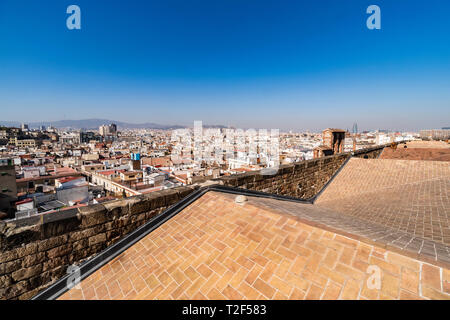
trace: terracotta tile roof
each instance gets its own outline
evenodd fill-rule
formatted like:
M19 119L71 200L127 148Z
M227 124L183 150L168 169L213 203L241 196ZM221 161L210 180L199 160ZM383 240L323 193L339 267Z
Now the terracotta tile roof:
M450 148L408 148L399 147L395 150L390 148L385 148L379 158L382 159L391 159L414 160L422 160L445 161L450 161Z
M406 143L407 148L430 148L435 149L437 148L448 149L450 148L450 144L444 141L410 141Z
M145 189L140 190L138 191L142 194L145 194L157 191L163 190L165 188L162 186L156 186L158 187L153 187Z
M95 198L95 199L97 202L102 203L108 201L115 200L116 198L117 197L109 196L103 196L105 197Z
M73 175L76 175L81 176L81 173L79 173L75 171L71 171L67 172L58 174L54 174L47 176L41 176L30 178L26 178L16 179L17 183L32 181L35 181L47 179L55 179Z
M81 177L67 176L69 177L63 177L55 180L58 181L60 183L65 183L79 179L83 178Z
M348 216L352 216L415 236L450 246L450 162L429 161L365 159L352 158L318 198L314 204Z
M148 158L146 157L142 159L142 163L144 164L153 166L158 167L167 167L171 165L171 161L170 157L164 157Z
M234 202L234 196L215 192L208 192L179 213L81 282L81 289L74 288L62 295L59 299L450 299L450 270L427 263L308 224L295 215L255 205L260 200L251 198L242 205ZM382 278L380 286L370 287L368 266L378 267Z
M121 171L117 171L123 174L124 175L129 176L139 174L142 172L134 171L129 171L119 170Z
M103 175L111 175L115 174L116 170L107 170L105 171L99 171L96 173Z
M26 198L28 199L24 199L20 201L15 202L15 205L18 205L28 203L33 201L33 199L31 198Z
M234 169L229 169L230 171L239 172L250 172L255 171L249 168L236 168Z
M72 173L76 173L78 172L74 169L67 167L56 167L54 172L51 174L56 175Z

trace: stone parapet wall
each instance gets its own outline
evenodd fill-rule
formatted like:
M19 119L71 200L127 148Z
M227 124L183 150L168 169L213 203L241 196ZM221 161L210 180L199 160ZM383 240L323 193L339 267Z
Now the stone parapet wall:
M194 191L195 187L180 187L115 201L27 218L8 223L0 222L0 299L28 299L67 273L68 265L77 264L100 252L166 209L179 201Z
M252 190L289 196L305 199L310 198L317 194L321 189L333 175L351 155L349 152L305 161L293 164L281 166L275 175L261 175L258 171L225 177L219 178L225 186L237 187Z
M386 147L390 146L391 145L390 144L386 145L368 148L355 151L353 154L354 157L370 159L374 159L378 158L383 151L385 146Z
M294 197L304 199L308 199L314 197L325 185L350 156L372 159L378 158L384 148L391 145L387 144L359 150L352 152L341 153L329 156L309 160L287 165L282 165L274 175L263 175L258 171L245 173L221 178L216 180L222 184L228 186Z

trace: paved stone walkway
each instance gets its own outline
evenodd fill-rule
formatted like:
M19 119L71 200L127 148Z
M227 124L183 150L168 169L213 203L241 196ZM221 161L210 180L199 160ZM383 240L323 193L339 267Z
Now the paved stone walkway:
M450 299L450 270L426 263L304 223L299 216L303 212L316 211L315 216L328 211L309 205L253 197L242 205L234 202L234 196L216 192L208 192L181 212L83 281L80 289L72 289L63 295L60 299ZM286 204L294 204L297 214L281 212ZM375 268L380 283L371 281ZM280 204L276 210L271 208L274 202Z
M450 148L445 149L443 148L402 148L400 147L395 150L390 148L384 148L384 149L379 158L380 159L390 159L413 160L420 160L443 161L450 162Z
M318 198L314 205L348 216L356 217L408 235L412 237L419 237L437 244L450 245L450 162L376 159L364 159L352 158ZM427 254L433 254L431 246L427 245L423 250Z
M250 197L249 200L253 205L276 212L288 213L302 219L305 223L336 232L342 234L346 234L355 239L360 239L366 242L374 244L379 247L390 249L412 257L417 258L434 263L442 263L450 266L450 246L441 243L415 236L405 232L400 231L396 228L392 228L357 217L346 215L321 206L269 199L261 198L254 198Z

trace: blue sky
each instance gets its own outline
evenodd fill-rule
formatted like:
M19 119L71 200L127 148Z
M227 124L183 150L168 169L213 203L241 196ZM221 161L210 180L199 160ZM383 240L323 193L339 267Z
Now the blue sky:
M192 125L194 120L201 120L205 123L241 127L320 130L326 127L351 128L355 121L360 129L404 129L437 128L450 125L450 2L446 0L388 0L330 1L198 0L119 1L49 0L30 1L0 0L0 119L30 122L69 119L104 118L138 123L143 122ZM76 3L81 9L81 30L67 30L66 25L66 7ZM368 30L366 26L366 7L376 3L381 9L381 30Z

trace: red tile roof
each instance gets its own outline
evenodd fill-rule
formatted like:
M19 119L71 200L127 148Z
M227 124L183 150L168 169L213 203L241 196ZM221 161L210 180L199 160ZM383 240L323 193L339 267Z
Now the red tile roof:
M26 199L20 201L18 201L14 204L18 205L28 203L34 201L30 198Z
M76 180L80 179L82 177L68 176L70 177L65 177L57 179L55 180L58 181L60 183L65 183Z

